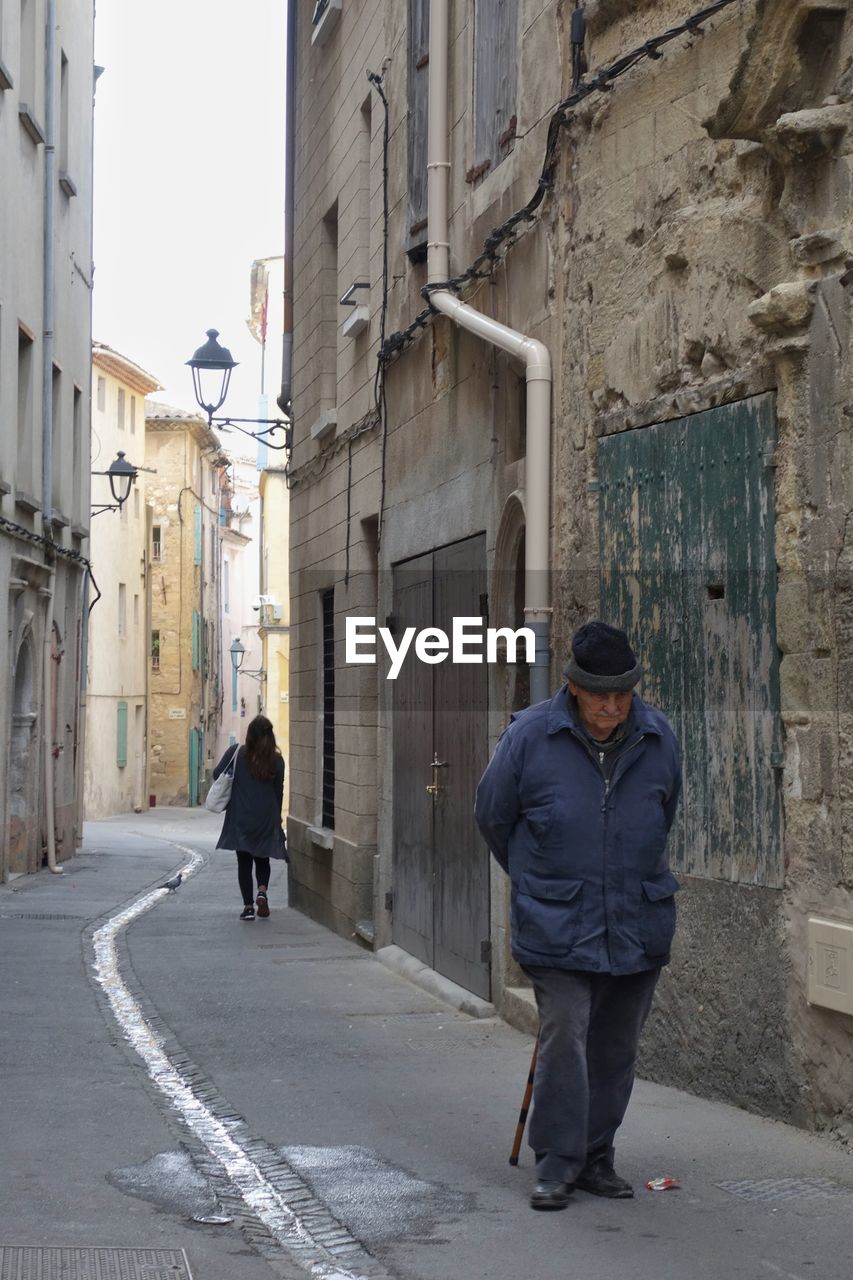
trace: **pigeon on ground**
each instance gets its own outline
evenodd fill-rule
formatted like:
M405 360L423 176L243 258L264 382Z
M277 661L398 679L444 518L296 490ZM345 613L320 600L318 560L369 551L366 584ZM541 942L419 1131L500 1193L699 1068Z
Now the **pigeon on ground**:
M178 873L175 877L167 881L160 887L166 889L171 893L176 891L182 882L182 873Z

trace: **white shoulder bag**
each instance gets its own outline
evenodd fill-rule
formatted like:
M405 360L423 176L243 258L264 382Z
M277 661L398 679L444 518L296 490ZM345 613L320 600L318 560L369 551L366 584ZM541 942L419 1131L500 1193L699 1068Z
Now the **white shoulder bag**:
M226 809L230 800L236 762L239 751L238 747L227 767L211 784L204 803L206 809L215 813L221 813Z

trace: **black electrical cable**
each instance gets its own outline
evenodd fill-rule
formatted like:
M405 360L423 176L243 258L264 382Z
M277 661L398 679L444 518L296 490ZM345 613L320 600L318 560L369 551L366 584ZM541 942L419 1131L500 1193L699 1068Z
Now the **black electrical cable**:
M0 515L0 528L26 541L50 550L55 556L83 565L95 589L98 594L90 604L87 612L90 613L94 606L102 596L95 579L90 561L80 553L68 548L61 547L51 540L28 529Z
M570 95L558 104L550 119L543 163L536 189L529 201L489 234L479 255L465 271L445 281L425 285L421 292L428 302L433 292L441 291L458 293L473 280L486 277L492 272L495 262L501 259L528 225L536 220L539 208L547 193L552 190L558 155L557 145L561 129L568 124L573 109L594 93L611 91L615 80L645 59L656 60L661 57L660 48L683 35L704 35L702 24L733 4L736 0L718 0L695 12L678 25L648 40L589 78L580 82ZM411 344L430 321L435 312L431 306L418 314L406 329L394 333L381 343L377 362L384 367Z

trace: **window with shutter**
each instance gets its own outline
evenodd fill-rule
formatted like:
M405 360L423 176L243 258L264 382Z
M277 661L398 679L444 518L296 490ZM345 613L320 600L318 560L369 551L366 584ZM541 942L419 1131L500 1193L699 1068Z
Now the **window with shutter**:
M427 158L429 30L429 0L408 0L408 185L409 197L407 239L407 250L412 257L425 256L427 237Z
M202 555L202 510L200 505L196 504L194 511L194 563L200 566Z
M128 705L128 703L120 700L117 705L117 733L116 760L118 768L124 768L127 764Z
M468 176L473 181L495 168L508 154L516 134L518 41L518 0L478 0L475 6L474 57L474 130L475 150L474 165Z
M200 616L197 610L194 609L192 613L192 670L198 670L200 665Z

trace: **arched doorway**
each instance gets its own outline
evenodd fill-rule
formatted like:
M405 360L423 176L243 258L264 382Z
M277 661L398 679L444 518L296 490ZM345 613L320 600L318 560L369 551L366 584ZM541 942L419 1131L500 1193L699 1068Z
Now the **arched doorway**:
M34 708L34 667L31 643L26 638L20 647L15 668L8 772L7 831L7 873L11 876L38 869L38 822L34 804L36 763L34 750L36 715Z

